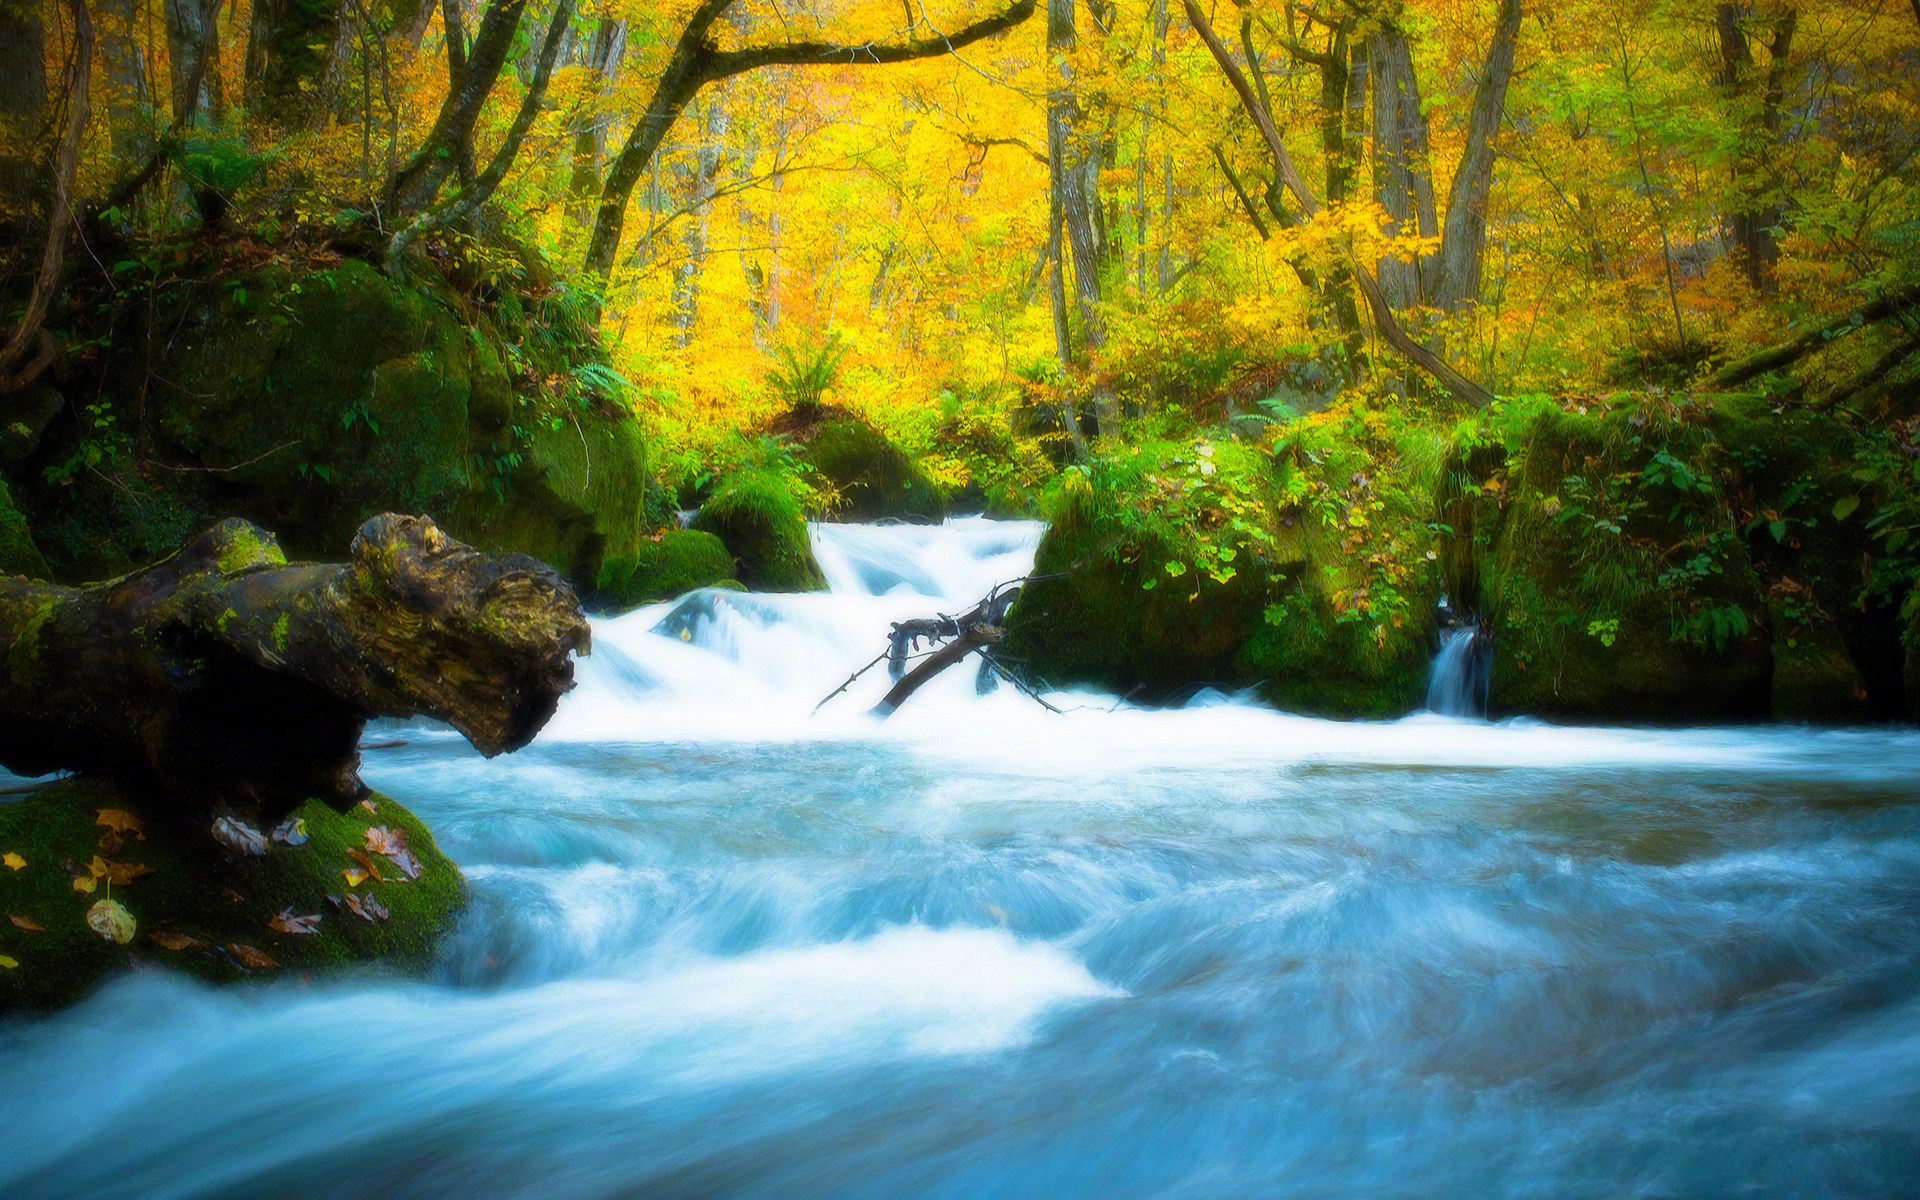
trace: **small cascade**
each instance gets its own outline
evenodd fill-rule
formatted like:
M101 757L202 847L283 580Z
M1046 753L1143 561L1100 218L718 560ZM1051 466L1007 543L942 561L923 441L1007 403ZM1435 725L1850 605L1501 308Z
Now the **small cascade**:
M1431 663L1426 705L1429 710L1446 716L1484 718L1487 712L1491 672L1491 631L1477 621L1470 618L1464 622L1445 627L1441 631L1442 644Z

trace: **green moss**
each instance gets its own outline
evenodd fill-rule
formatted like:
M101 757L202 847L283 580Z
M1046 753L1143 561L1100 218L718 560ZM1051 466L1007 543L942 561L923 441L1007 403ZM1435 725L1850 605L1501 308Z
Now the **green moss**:
M695 589L733 581L734 560L718 537L700 530L673 530L660 534L658 540L644 539L633 556L604 559L593 603L609 612L620 612L651 601L670 598Z
M433 962L440 934L465 903L465 883L456 866L439 852L429 831L393 800L374 795L375 813L358 805L342 816L314 800L297 811L310 840L296 848L273 842L267 856L230 861L198 818L186 822L177 806L161 797L134 795L106 782L76 779L0 807L0 854L17 853L26 865L17 870L0 869L0 912L43 926L39 932L0 922L0 952L19 964L0 971L0 1011L51 1008L78 1000L110 973L128 968L168 967L216 982L329 969L378 959L404 970L421 970ZM376 824L401 832L422 869L419 880L406 881L384 858L368 854L387 880L350 887L341 870L358 865L348 851L365 851L366 830ZM134 940L123 947L105 940L86 925L86 911L110 892L138 923ZM150 871L117 888L101 880L92 894L74 891L73 880L97 854L106 861L143 864ZM144 841L125 833L120 848L109 853L98 844L109 831L95 823L100 809L125 809L142 822ZM392 917L368 923L327 899L348 894L377 897ZM286 908L297 916L320 914L317 934L276 933L268 923ZM246 970L228 945L248 946L276 960L278 968ZM202 944L172 951L154 939L155 934L188 936Z
M1774 669L1771 684L1771 715L1774 720L1823 724L1857 724L1867 722L1871 716L1864 684L1834 623L1823 620L1804 621L1779 598L1769 604Z
M869 424L849 414L837 416L816 426L808 439L807 453L815 471L840 495L844 506L835 514L849 520L868 521L889 518L938 522L946 516L947 498L912 458Z
M288 561L273 536L249 524L232 523L222 526L224 540L217 555L216 567L223 576L234 576L251 569L285 566Z
M804 514L785 481L769 471L751 471L723 480L693 519L693 528L719 537L738 565L738 579L753 590L773 592L817 591L826 585L812 552Z
M44 579L49 577L49 568L34 540L25 517L15 507L11 491L4 481L0 481L0 573Z

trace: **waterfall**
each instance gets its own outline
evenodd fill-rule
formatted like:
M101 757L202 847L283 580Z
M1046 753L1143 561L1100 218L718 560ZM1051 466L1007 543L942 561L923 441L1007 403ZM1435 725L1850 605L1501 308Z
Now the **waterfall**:
M1441 630L1442 644L1431 663L1426 705L1430 711L1449 716L1479 718L1486 716L1491 672L1491 635L1481 624L1470 621Z

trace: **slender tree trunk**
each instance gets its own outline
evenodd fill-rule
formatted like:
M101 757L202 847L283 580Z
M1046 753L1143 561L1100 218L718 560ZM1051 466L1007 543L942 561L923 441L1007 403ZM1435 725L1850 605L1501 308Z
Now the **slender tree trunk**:
M1798 11L1790 8L1772 21L1769 61L1757 114L1750 113L1758 69L1742 21L1751 14L1745 6L1723 2L1715 10L1721 68L1719 82L1736 111L1736 118L1751 140L1732 165L1732 185L1742 207L1728 216L1729 237L1737 263L1752 286L1764 296L1776 292L1775 268L1779 255L1773 232L1783 213L1779 203L1765 200L1769 157L1781 139L1784 123L1782 104L1789 71L1789 56L1797 25Z
M580 218L584 220L587 202L600 188L602 167L605 157L608 115L605 106L611 94L614 76L624 56L627 34L626 21L603 18L598 23L588 51L586 65L594 82L587 107L576 124L570 191L580 207Z
M1486 233L1486 209L1490 194L1494 162L1493 139L1504 117L1506 93L1512 76L1515 48L1522 15L1519 0L1501 0L1487 57L1481 71L1469 117L1466 146L1449 193L1439 261L1433 291L1434 306L1449 313L1479 300Z
M137 32L142 7L138 0L105 0L100 9L100 48L106 82L107 125L113 157L122 161L136 160L149 146L149 140L141 134L137 113L151 102L148 92L146 58Z
M36 163L35 147L39 145L46 117L47 91L44 67L45 37L40 3L11 1L0 5L0 45L8 48L0 56L0 224L24 227L30 222L34 206Z
M462 156L471 156L474 129L486 100L510 52L527 0L492 0L467 55L459 86L449 93L426 140L406 166L396 173L388 189L387 206L393 217L424 210L430 205Z
M1427 121L1421 110L1421 97L1405 35L1389 27L1369 36L1368 53L1372 82L1376 194L1389 219L1389 236L1415 235L1432 239L1439 231L1427 153ZM1428 253L1406 263L1393 255L1380 259L1377 267L1382 290L1396 307L1405 310L1429 300L1436 255Z
M707 253L711 213L721 149L728 133L730 116L726 97L721 90L708 95L701 139L686 182L691 211L685 242L685 256L674 270L672 300L674 311L672 323L676 331L676 344L684 349L693 337L697 318L702 274Z
M175 115L186 114L189 127L216 124L222 117L222 90L219 69L219 22L220 0L166 0L165 8L170 60L171 98ZM203 56L207 63L203 70L196 70ZM197 74L199 81L198 88L193 84Z

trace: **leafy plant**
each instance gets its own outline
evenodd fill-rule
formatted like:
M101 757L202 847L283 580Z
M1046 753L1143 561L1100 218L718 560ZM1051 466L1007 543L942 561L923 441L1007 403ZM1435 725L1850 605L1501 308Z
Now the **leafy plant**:
M797 413L818 409L826 393L839 382L841 363L849 347L837 333L817 343L784 343L776 347L776 364L765 376L767 384Z

